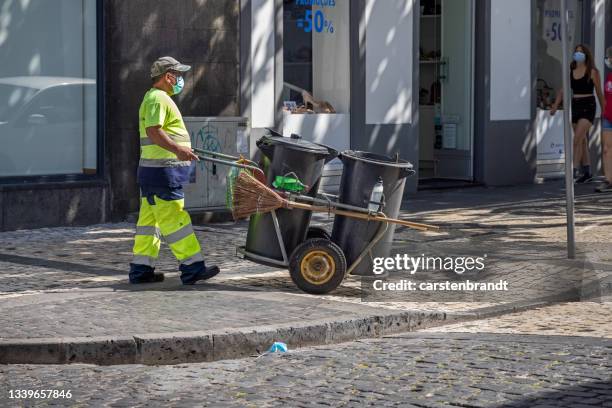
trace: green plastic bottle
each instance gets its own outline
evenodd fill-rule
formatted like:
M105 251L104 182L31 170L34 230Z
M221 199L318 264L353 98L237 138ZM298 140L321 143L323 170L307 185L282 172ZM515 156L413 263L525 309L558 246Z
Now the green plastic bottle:
M276 177L273 183L274 188L279 190L291 192L296 193L301 193L306 190L306 186L298 179L293 177L281 176L276 176Z

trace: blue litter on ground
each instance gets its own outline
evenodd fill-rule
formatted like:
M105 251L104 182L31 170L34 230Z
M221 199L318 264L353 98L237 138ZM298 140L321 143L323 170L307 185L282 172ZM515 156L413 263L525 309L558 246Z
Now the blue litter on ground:
M288 352L288 348L286 344L282 342L274 342L267 352L270 353L284 353Z

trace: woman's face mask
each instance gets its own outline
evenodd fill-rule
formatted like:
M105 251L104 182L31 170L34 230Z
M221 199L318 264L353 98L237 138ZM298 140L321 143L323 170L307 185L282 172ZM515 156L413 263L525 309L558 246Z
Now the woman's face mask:
M612 70L612 57L609 57L605 59L605 64L608 68Z
M580 51L576 51L573 56L574 60L575 61L579 63L585 62L586 58L586 54Z

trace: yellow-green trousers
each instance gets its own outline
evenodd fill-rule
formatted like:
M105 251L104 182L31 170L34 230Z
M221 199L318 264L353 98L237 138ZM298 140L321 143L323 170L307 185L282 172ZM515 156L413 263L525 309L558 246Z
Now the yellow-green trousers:
M158 195L150 194L145 197L142 197L133 250L133 260L130 275L130 281L136 281L141 278L152 274L160 249L162 237L169 246L172 252L180 264L179 268L183 273L181 278L185 281L205 270L204 261L199 243L193 229L190 216L184 209L184 198L176 199L162 199Z

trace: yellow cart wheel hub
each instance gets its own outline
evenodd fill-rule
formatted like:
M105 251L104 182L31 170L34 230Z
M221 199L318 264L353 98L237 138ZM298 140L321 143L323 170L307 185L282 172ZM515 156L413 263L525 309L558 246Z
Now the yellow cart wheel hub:
M323 251L314 251L307 254L302 260L300 266L301 273L304 279L311 284L316 285L322 285L328 282L334 275L336 268L335 262L332 256Z

